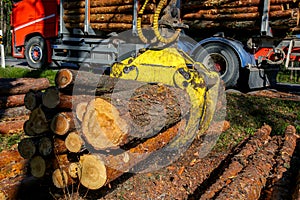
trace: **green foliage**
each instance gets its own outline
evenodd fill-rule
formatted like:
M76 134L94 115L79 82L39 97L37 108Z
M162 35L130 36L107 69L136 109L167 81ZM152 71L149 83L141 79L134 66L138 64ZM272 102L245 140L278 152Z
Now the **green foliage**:
M298 133L300 133L300 111L299 102L279 99L273 98L262 97L240 94L233 94L229 93L227 96L227 115L226 119L230 122L231 126L226 132L222 133L215 148L216 149L223 150L228 148L237 144L246 137L254 134L257 129L261 128L265 124L269 124L272 128L272 135L282 135L288 125L294 125L296 128Z

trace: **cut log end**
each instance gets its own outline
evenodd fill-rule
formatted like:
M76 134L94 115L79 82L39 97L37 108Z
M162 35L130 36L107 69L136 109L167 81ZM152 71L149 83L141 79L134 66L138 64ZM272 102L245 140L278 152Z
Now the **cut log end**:
M18 151L23 158L28 159L32 157L35 153L36 152L36 148L34 143L30 138L26 138L24 139L23 139L19 142L18 147Z
M80 173L81 173L81 171L79 163L71 163L69 166L68 170L69 174L72 178L78 178Z
M42 98L42 103L45 107L50 108L55 108L60 102L59 94L59 90L55 87L50 87L43 93Z
M76 116L79 121L82 121L83 119L84 114L85 114L88 103L86 102L80 102L82 103L78 103L76 107Z
M30 160L30 164L31 174L35 177L39 178L44 176L46 169L46 163L44 159L40 156L36 156L34 157Z
M32 111L30 115L29 120L24 123L24 131L26 135L32 136L40 134L45 132L49 130L49 128L47 120L45 114L41 108L39 107Z
M74 76L71 72L70 70L65 69L61 69L56 75L55 80L56 86L61 89L66 87L72 83L75 77Z
M52 176L52 180L54 184L57 188L65 188L68 184L68 175L64 170L60 169L57 169L53 172Z
M89 189L94 190L101 188L106 182L107 178L106 172L106 168L102 160L100 160L97 156L93 155L85 155L80 158L81 173L79 173L79 177L81 184Z
M65 143L66 147L70 152L77 153L80 151L83 144L83 141L79 134L75 132L70 132L72 133L69 133L65 140Z
M114 106L108 102L100 98L96 98L96 99L89 102L82 124L82 131L84 136L91 145L96 149L114 148L122 143L127 136L126 132L128 128L126 122L120 118L118 110Z
M64 135L70 130L71 126L71 120L70 116L69 116L65 113L57 113L59 114L55 115L51 122L50 129L56 134L60 135Z
M38 146L39 153L43 156L47 156L51 154L53 149L53 145L51 139L47 137L44 137L40 139L39 144L39 148Z
M38 107L41 102L38 100L40 100L39 97L41 96L40 93L34 92L35 91L30 91L27 93L26 94L24 98L24 104L26 108L32 111L33 110Z

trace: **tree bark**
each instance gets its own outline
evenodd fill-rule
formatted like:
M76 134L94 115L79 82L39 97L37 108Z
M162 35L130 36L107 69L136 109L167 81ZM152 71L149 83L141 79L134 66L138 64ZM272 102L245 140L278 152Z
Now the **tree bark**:
M29 118L28 116L26 120L26 118L19 120L10 121L6 121L0 122L0 135L5 135L21 133L23 132L23 128L24 124L27 120Z
M184 124L185 126L185 121L182 121L174 126L160 133L154 137L123 153L118 155L105 156L98 154L94 154L82 157L80 159L79 163L82 175L79 178L81 184L90 189L98 189L116 179L129 170L138 163L144 160L148 157L154 152L162 148L168 144L178 133L180 128L182 131ZM93 171L93 175L92 177L90 171Z
M26 78L8 79L0 78L0 95L9 95L20 94L24 94L30 91L31 90L37 91L38 90L42 90L48 88L50 85L49 80L46 78Z
M18 106L20 107L15 107L3 109L0 109L0 121L4 121L11 120L13 118L15 118L21 116L25 116L30 114L30 110L26 109L25 106Z
M21 94L17 95L3 96L0 97L0 109L5 108L14 107L23 106L24 104L24 100L25 94Z
M85 140L97 150L116 147L126 145L134 139L145 139L153 136L159 133L160 131L169 127L180 121L189 111L189 99L187 94L183 91L177 88L173 88L161 85L145 85L135 90L134 93L126 91L125 92L113 93L109 102L100 98L96 98L88 103L87 109L82 122L82 133Z
M133 15L132 14L128 14L124 13L126 14L91 14L90 17L90 22L93 23L97 24L98 23L123 23L128 24L132 23L133 17ZM84 23L85 17L84 15L64 15L64 22L67 23ZM153 14L142 15L143 24L144 23L148 24L153 22Z
M26 165L27 161L23 158L20 155L18 151L14 150L9 151L3 150L5 151L0 152L0 158L1 156L0 163L0 182L1 182L5 179L9 179L14 177L17 176L26 174Z

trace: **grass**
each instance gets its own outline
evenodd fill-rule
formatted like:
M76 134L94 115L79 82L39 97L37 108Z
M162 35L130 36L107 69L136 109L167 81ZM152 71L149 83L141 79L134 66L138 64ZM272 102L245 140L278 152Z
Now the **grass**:
M23 77L40 78L48 78L50 82L51 86L55 84L54 79L55 81L55 76L57 72L57 70L32 70L24 68L8 67L4 68L0 68L0 77L3 78L19 78Z
M287 83L300 84L300 71L294 71L282 69L278 74L277 77L277 82ZM291 75L292 73L292 77Z
M288 125L294 125L296 128L298 133L300 133L300 111L299 102L279 99L253 96L241 94L230 94L226 94L227 102L227 114L226 119L230 122L231 126L226 132L222 133L215 148L221 150L229 148L237 144L246 137L252 135L261 127L265 124L272 126L272 135L283 135L285 130Z

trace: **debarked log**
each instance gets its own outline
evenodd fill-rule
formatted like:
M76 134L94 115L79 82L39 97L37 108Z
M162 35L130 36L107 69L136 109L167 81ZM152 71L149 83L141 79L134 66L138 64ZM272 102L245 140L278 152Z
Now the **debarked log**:
M95 149L99 150L109 148L113 148L125 145L131 142L135 139L141 140L146 139L155 135L178 122L188 114L190 105L188 96L186 92L180 89L158 84L158 85L145 84L133 91L118 92L102 98L97 97L88 103L82 122L82 134L87 143Z

